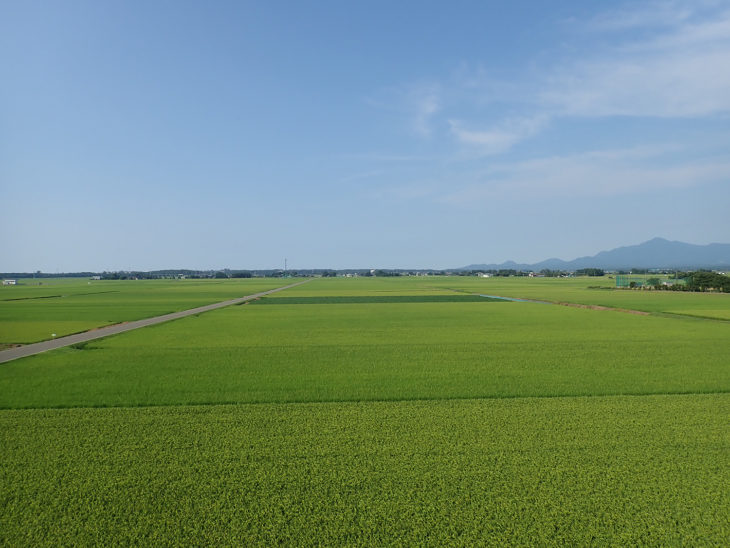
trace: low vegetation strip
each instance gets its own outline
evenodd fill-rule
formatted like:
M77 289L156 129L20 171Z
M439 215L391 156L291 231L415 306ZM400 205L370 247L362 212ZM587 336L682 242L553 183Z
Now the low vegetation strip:
M583 304L579 303L563 302L555 302L554 304L579 308L602 311L611 311L627 313L639 315L649 315L649 312L620 308L598 305Z
M478 295L464 295L460 294L448 295L429 295L383 295L319 296L285 297L270 297L259 299L250 303L260 305L325 304L385 304L392 303L396 304L411 303L454 303L477 302L505 302L501 299Z
M40 299L63 298L63 295L41 295L43 296L28 297L8 298L4 299L0 299L0 301L10 302L14 301L35 300Z
M490 295L480 295L483 297L487 297L493 300L503 300L517 302L523 302L539 304L550 304L602 311L611 311L635 314L640 315L649 315L648 312L598 305L585 304L569 302L528 299Z
M103 545L372 545L623 545L727 546L730 541L728 472L730 461L730 395L691 395L683 396L348 403L107 409L17 410L0 412L0 501L0 546Z
M668 317L672 317L695 318L705 320L711 320L723 322L730 322L730 309L725 311L717 310L710 310L706 311L702 310L684 310L680 312L676 312L668 311L660 314Z

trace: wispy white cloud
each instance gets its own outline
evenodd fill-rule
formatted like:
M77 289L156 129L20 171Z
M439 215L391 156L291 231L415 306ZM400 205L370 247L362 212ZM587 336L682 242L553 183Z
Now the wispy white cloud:
M682 25L671 28L641 41L629 42L623 45L619 50L628 52L657 51L675 51L690 48L704 49L711 48L727 49L730 42L730 9L716 14L703 20L689 21Z
M340 178L338 182L341 183L347 183L356 181L372 179L382 175L384 170L379 169L356 173Z
M600 31L619 31L640 28L652 28L678 25L683 23L692 17L700 3L695 0L692 4L685 1L669 1L649 1L643 5L634 3L629 7L625 7L611 11L601 12L586 22L582 22L591 32Z
M713 51L700 53L627 60L620 62L602 62L580 67L573 73L557 78L549 90L541 95L545 103L562 115L593 117L622 116L665 117L699 117L730 112L730 51Z
M442 91L441 84L418 82L409 84L384 88L365 98L365 102L374 108L395 113L402 123L405 119L405 129L410 133L422 138L431 136L433 132L432 122L434 117L442 108Z
M461 121L449 120L451 134L462 144L474 147L480 154L489 155L502 154L519 142L532 136L539 132L548 122L547 116L542 115L531 118L507 119L496 126L483 130L466 129Z
M432 198L438 191L439 185L433 181L427 180L420 180L409 183L373 189L370 197L390 202L396 201L405 202L409 202L426 198Z
M431 121L432 117L439 111L440 107L439 91L437 86L433 85L421 85L410 89L407 96L409 108L412 110L412 128L413 132L420 136L425 137L430 136L432 132Z
M542 199L547 196L596 196L625 195L655 191L662 191L730 180L730 160L722 157L701 161L672 162L670 158L684 148L680 146L673 145L660 147L641 147L611 150L598 150L580 154L537 158L518 162L497 164L476 176L477 180L443 196L442 201L459 205L471 205L506 196L529 196L536 199Z
M482 65L459 65L451 76L437 83L420 83L401 87L399 93L402 112L407 113L410 131L417 136L450 139L469 155L497 156L512 150L517 144L537 136L548 127L557 131L567 118L601 119L615 117L695 119L730 115L730 7L726 0L669 0L626 4L623 8L571 23L574 38L581 44L590 37L580 53L561 57L542 54L543 63L529 66L511 81L499 81ZM485 126L486 118L493 121Z
M557 114L593 117L619 116L674 117L697 117L730 113L730 11L715 10L699 14L683 3L681 8L674 6L677 2L657 4L656 8L607 15L603 23L610 21L613 27L661 27L639 39L621 42L611 49L554 69L539 97L544 106Z
M426 159L425 156L397 154L373 153L353 153L351 154L344 154L340 156L343 158L348 159L372 161L380 162L390 164L421 162Z

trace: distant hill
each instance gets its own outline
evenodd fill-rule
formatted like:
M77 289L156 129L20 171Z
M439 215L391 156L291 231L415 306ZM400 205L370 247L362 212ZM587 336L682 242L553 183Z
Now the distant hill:
M569 261L553 258L534 264L523 264L510 261L500 264L472 264L455 270L490 270L509 269L538 271L545 269L571 271L584 268L598 268L612 270L639 268L672 269L723 268L730 268L730 244L715 243L706 245L697 245L676 241L671 241L661 238L655 238L640 244L622 247L607 251L603 251L591 257L582 257Z

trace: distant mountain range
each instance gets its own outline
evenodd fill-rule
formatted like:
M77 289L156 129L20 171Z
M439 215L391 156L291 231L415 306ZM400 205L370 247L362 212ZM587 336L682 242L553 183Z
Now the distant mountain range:
M730 244L715 243L706 245L697 245L676 241L671 241L661 238L655 238L640 244L622 247L607 251L603 251L591 257L582 257L569 261L553 258L534 264L522 264L510 261L500 264L475 264L456 269L457 270L491 270L508 269L538 271L545 269L572 271L585 268L597 268L609 270L627 270L633 268L670 269L730 268Z

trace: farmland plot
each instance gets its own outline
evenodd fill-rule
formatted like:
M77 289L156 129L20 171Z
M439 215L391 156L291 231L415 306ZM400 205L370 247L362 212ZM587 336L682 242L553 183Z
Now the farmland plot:
M123 281L112 280L90 281L83 278L68 279L19 280L21 285L0 288L0 344L25 344L79 332L112 324L155 316L248 295L286 285L288 280L274 279L189 280L145 280Z
M728 472L730 465L730 396L705 395L349 403L7 411L0 413L0 454L3 464L0 545L93 544L279 545L412 544L436 546L488 544L657 545L726 545L730 538Z
M730 540L730 407L730 323L679 316L639 315L531 303L497 302L476 297L472 285L483 280L429 279L319 280L246 304L0 365L0 544L19 545L115 543L210 544L504 544L727 544ZM573 284L542 291L523 279L519 292L550 300L559 290L586 296L593 290Z

